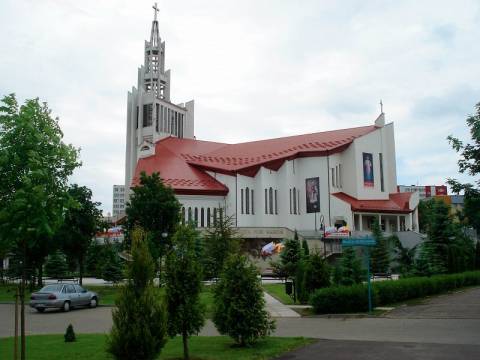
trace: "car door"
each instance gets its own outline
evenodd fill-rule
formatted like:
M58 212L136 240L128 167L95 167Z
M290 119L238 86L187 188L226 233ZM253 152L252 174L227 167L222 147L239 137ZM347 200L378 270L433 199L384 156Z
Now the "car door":
M71 306L78 306L79 304L79 295L76 291L74 286L70 284L69 284L67 285L66 286L66 291L70 301Z
M90 302L90 294L82 287L78 285L75 285L75 288L78 294L79 302L80 305L88 305Z

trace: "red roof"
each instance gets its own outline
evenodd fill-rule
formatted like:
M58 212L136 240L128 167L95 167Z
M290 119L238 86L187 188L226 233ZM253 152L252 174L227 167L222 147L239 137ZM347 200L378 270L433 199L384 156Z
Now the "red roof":
M224 195L228 193L228 188L206 173L206 170L232 175L238 173L248 176L255 176L261 166L277 171L285 161L301 157L323 156L343 151L352 143L354 139L374 131L376 126L365 126L361 127L279 138L235 144L228 144L170 137L158 141L155 146L155 155L143 158L138 161L132 185L137 184L140 172L144 170L147 174L158 172L165 183L173 187L177 194L199 194Z
M341 200L350 204L352 211L374 212L391 213L409 213L414 210L409 208L409 201L412 193L395 193L389 194L389 200L359 200L352 197L342 192L331 194L333 195Z

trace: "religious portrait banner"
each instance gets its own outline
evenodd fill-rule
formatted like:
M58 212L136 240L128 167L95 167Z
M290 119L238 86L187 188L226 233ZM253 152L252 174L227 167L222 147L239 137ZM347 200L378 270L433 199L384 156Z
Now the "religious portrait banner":
M373 161L373 155L370 153L363 153L363 168L364 186L367 187L374 187L374 182Z
M315 213L320 211L320 205L319 182L319 176L314 178L310 178L306 179L306 213Z

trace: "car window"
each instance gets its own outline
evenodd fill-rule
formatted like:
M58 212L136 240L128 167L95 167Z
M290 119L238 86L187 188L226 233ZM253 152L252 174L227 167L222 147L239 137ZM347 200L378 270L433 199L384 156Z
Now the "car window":
M74 286L72 285L66 285L67 293L74 293L76 292Z
M78 293L82 293L84 291L84 287L83 289L82 287L78 285L74 285L76 290Z
M62 292L63 293L67 293L67 288L68 287L64 286Z
M44 287L39 291L41 292L60 292L62 289L63 285L60 285L56 284L54 285L48 285Z

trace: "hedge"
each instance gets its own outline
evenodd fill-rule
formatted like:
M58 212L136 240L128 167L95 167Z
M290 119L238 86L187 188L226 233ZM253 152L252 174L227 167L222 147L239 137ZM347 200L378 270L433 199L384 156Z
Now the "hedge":
M376 282L372 283L372 302L374 306L381 306L416 298L447 292L462 287L469 286L480 285L480 271L471 271L462 273L443 275L438 275L430 277L415 277L396 280ZM368 311L367 284L350 286L337 286L320 289L314 292L310 298L310 303L313 307L315 313L319 314L326 313L338 313L361 312Z

